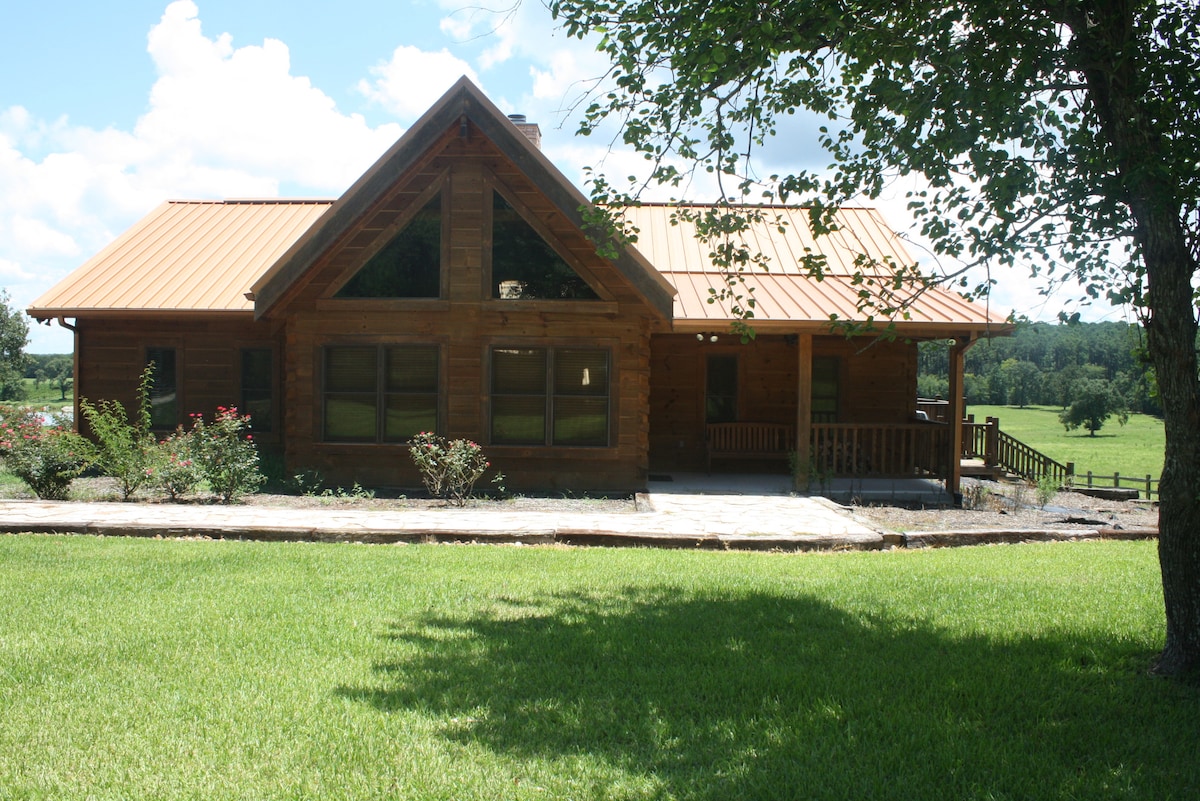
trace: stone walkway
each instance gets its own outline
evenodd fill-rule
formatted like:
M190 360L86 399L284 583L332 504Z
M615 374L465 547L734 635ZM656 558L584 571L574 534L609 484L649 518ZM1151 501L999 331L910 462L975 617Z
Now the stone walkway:
M844 509L822 498L731 495L640 495L638 512L629 514L522 512L475 508L389 511L334 509L294 509L253 506L144 504L0 500L0 532L47 532L104 535L179 537L192 536L268 540L395 542L476 542L544 544L548 543L629 546L789 549L882 548L885 534L858 521Z
M656 493L638 495L638 512L629 514L522 512L472 508L392 511L332 509L296 509L253 506L144 504L111 502L56 502L33 500L0 500L0 531L152 537L182 537L329 542L405 543L467 542L765 550L870 550L897 547L921 547L1052 539L1077 539L1107 536L1098 531L990 531L902 533L879 529L857 518L852 511L824 498L783 495Z

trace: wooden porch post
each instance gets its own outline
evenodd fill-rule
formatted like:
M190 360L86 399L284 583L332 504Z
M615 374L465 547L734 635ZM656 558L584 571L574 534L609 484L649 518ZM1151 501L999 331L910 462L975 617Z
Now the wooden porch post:
M961 466L963 439L963 422L965 411L965 404L963 380L964 372L964 353L975 341L971 339L957 341L949 350L949 422L951 426L951 432L949 448L949 470L946 481L946 491L957 497L961 491Z
M796 423L795 427L797 463L799 468L793 477L796 491L807 489L800 486L801 474L806 472L811 462L812 377L813 338L811 334L799 334L798 339L798 386Z

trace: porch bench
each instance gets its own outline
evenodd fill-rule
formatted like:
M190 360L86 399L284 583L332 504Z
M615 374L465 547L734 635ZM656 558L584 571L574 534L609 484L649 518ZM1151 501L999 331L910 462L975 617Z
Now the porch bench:
M708 423L706 429L706 449L708 472L712 473L712 461L717 458L754 459L781 458L786 459L791 451L795 450L795 428L791 425L774 423L750 422Z

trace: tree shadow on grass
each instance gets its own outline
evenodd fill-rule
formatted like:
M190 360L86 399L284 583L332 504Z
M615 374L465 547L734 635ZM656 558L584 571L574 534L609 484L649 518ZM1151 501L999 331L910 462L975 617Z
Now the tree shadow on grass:
M665 797L705 799L760 798L1186 798L1200 793L1200 773L1195 756L1200 740L1200 693L1143 675L1150 654L1109 641L1050 639L1002 642L950 636L918 621L885 612L856 616L814 598L753 594L730 598L631 592L622 597L555 596L527 602L500 602L487 612L445 613L397 626L387 635L396 658L376 666L378 681L367 686L338 688L339 695L388 711L417 710L443 721L443 737L521 759L567 759L583 755L652 782Z

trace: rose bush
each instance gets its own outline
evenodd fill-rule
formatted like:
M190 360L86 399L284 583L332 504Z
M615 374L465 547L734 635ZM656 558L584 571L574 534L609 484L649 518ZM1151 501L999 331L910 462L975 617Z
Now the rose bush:
M458 506L463 506L472 493L474 486L491 465L478 444L470 440L456 439L448 442L445 438L430 432L423 432L413 437L409 444L409 453L419 471L426 489L432 496L446 499Z
M259 468L259 456L250 431L251 419L249 415L241 415L236 407L222 406L211 423L206 423L202 415L194 415L191 432L193 455L202 476L212 492L228 503L240 495L254 492L266 481Z
M39 498L49 500L65 500L68 496L71 482L83 472L95 458L94 450L88 441L57 423L47 426L43 425L43 415L35 410L0 407L0 455L9 471L29 487Z

